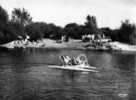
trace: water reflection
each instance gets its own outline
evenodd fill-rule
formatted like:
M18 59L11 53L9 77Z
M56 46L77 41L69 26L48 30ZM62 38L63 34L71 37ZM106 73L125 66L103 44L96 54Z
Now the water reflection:
M135 69L135 54L129 54L109 52L86 51L76 50L57 50L37 49L25 49L27 50L3 51L0 52L0 61L1 59L0 66L0 100L135 100L136 98L135 91L136 93L136 82L135 78L136 74ZM86 54L89 62L89 64L96 66L101 69L101 73L87 73L74 71L60 70L56 69L48 68L48 64L55 64L59 65L60 63L58 57L61 55L68 54L76 56L81 53Z

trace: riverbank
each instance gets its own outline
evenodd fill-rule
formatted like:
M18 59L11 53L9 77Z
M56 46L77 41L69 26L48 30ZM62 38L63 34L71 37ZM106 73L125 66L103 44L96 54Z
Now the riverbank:
M110 42L109 45L113 48L111 49L116 50L129 51L136 51L136 45L132 45L118 42Z
M60 48L75 49L86 49L101 50L116 50L131 51L136 51L136 45L131 45L118 42L110 42L106 43L101 46L92 46L95 44L91 44L91 46L90 43L91 42L83 42L80 40L74 40L72 39L68 42L64 42L60 43L55 41L56 40L47 39L43 39L36 42L34 42L19 40L14 41L1 45L0 45L1 47L5 47L10 49L17 48L15 47L20 48L54 48L58 49ZM89 46L90 44L89 49L87 46L88 44Z
M22 47L20 48L71 48L84 49L84 46L89 43L84 43L80 40L70 40L69 42L65 42L59 43L57 41L49 39L43 39L41 40L40 40L36 42L25 41L19 40L14 41L1 45L0 44L1 47L5 47L11 49L18 47L18 48Z

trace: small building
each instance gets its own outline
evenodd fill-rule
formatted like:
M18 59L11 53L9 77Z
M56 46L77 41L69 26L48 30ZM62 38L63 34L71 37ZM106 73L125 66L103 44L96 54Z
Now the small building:
M82 41L86 41L85 40L92 42L102 42L103 43L110 42L112 40L108 37L107 37L103 34L91 34L87 35L83 35L82 37Z

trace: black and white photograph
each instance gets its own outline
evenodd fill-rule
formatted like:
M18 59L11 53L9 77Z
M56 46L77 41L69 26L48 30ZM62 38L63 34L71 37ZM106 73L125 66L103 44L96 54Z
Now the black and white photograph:
M0 0L0 100L136 100L136 0Z

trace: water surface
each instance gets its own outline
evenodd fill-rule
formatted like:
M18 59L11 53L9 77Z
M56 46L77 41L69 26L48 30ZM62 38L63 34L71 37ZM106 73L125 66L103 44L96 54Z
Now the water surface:
M0 100L136 100L136 70L135 63L136 61L135 57L136 53L122 52L95 51L73 50L68 50L64 49L60 50L40 49L22 49L10 50L2 49L0 52ZM59 55L67 55L76 56L80 54L84 54L87 56L89 64L97 67L101 71L98 73L72 71L62 70L49 68L48 65L60 65L61 63L59 59Z

